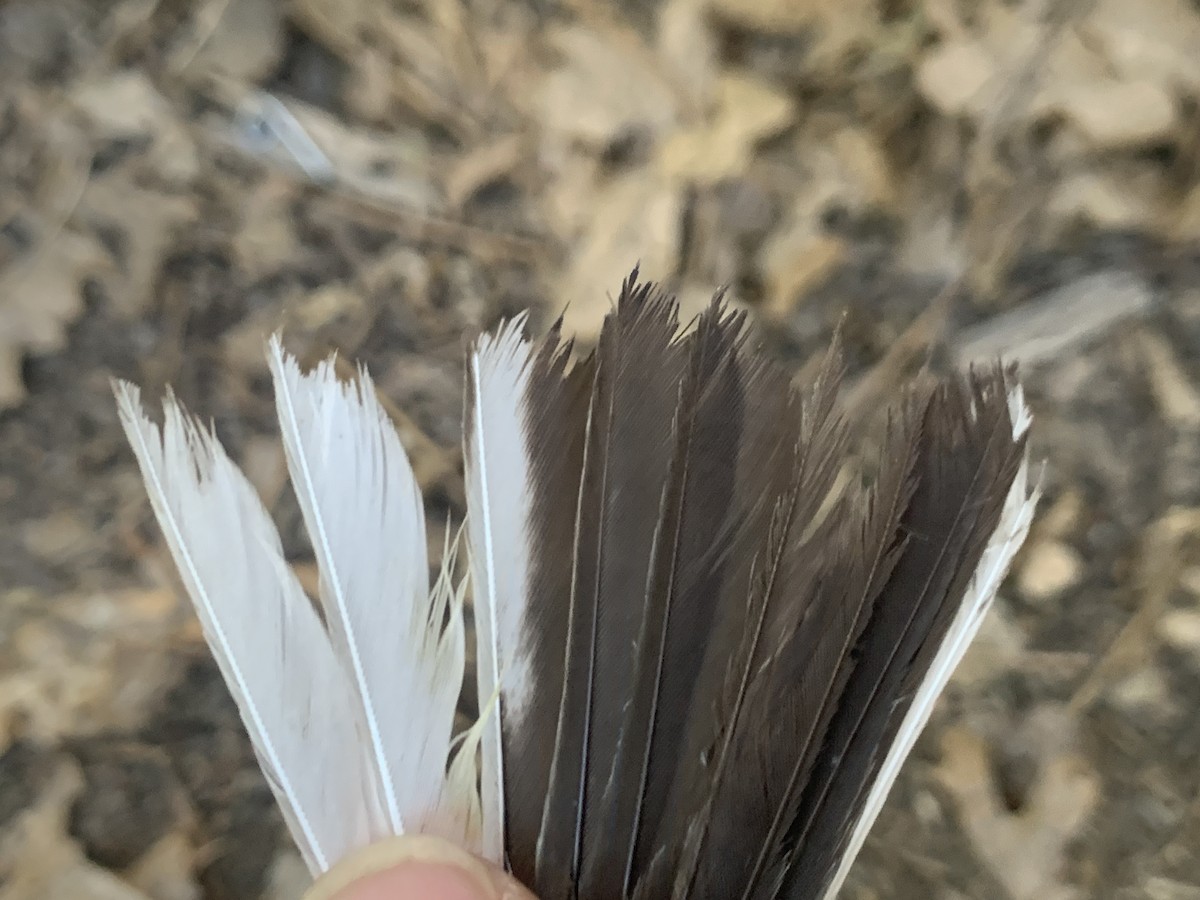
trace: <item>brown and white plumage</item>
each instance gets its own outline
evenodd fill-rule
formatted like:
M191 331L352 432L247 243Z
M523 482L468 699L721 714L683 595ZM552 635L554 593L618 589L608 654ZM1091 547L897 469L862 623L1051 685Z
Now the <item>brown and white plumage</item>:
M177 407L168 400L168 457L161 461L132 389L121 388L122 411L161 523L291 825L314 870L381 834L416 830L446 835L510 870L546 900L826 900L835 896L906 756L975 632L1028 529L1036 498L1026 472L1028 416L1014 372L999 366L897 390L870 483L848 476L853 449L837 403L840 357L832 350L812 385L799 390L752 346L744 314L731 312L719 296L695 321L681 323L676 302L634 276L627 281L592 353L581 357L558 331L530 339L523 315L480 338L467 356L464 426L467 523L481 717L453 756L450 727L464 669L460 596L445 576L431 594L425 581L422 506L412 473L363 372L356 386L339 384L328 364L305 376L274 342L270 352L289 465L322 575L323 627L278 560L268 519L222 454L221 479L241 485L237 494L211 492L193 476L218 449L210 436L188 442ZM236 549L255 579L210 574L195 562L224 544L227 521L255 522L257 539ZM311 672L279 696L295 648L304 648L330 676L314 685ZM317 706L338 709L320 749L309 740ZM251 657L260 641L286 648L270 669ZM353 835L331 845L315 838L325 833ZM255 591L269 572L273 592Z

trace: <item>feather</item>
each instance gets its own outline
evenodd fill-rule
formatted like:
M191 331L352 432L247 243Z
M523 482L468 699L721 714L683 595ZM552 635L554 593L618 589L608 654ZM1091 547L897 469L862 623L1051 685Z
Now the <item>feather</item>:
M469 364L464 436L471 546L477 653L477 687L480 706L493 697L496 708L482 731L481 794L484 818L483 855L494 862L503 859L504 825L506 817L502 720L510 714L502 686L502 677L514 686L514 707L529 693L527 670L516 655L527 594L529 577L528 528L528 463L522 428L522 404L529 377L529 346L522 338L525 317L519 317L493 336L483 336Z
M751 344L745 314L730 312L721 296L683 329L673 300L633 272L590 355L576 360L557 323L542 339L528 339L524 314L479 339L468 355L463 424L470 590L474 609L479 719L453 739L453 712L463 677L465 584L452 581L458 544L447 539L441 576L429 591L422 501L413 473L365 373L343 385L328 362L305 376L274 340L269 355L288 464L319 565L327 631L285 565L269 517L217 444L168 401L164 438L135 411L136 391L119 388L122 415L173 553L292 830L315 872L381 835L414 831L442 835L508 869L547 900L833 900L935 702L973 637L1030 525L1037 492L1029 490L1026 440L1030 421L1013 372L999 367L897 392L869 483L857 483L837 399L841 361L836 340L812 385L800 391ZM307 727L322 722L320 742Z
M165 420L161 432L142 412L138 389L126 383L114 385L122 424L136 456L157 518L220 669L232 693L263 770L312 874L322 872L343 856L379 836L379 823L371 820L367 791L371 782L370 769L360 751L352 690L335 658L324 629L297 579L286 565L277 532L255 492L226 455L214 436L192 421L169 394L164 404Z
M904 762L929 719L934 705L979 629L1015 556L1027 537L1040 493L1037 487L1030 489L1027 454L1023 454L1018 470L1006 493L999 521L975 567L970 586L957 611L929 669L923 676L917 695L900 725L897 735L872 783L847 844L839 853L837 866L821 900L835 899ZM1032 422L1019 384L1012 383L1011 375L1005 385L1014 444L1023 442Z
M452 588L444 582L432 594L429 589L424 509L418 485L394 427L379 404L369 375L361 369L356 383L339 381L332 357L305 375L275 336L268 352L288 466L321 574L320 593L334 647L353 684L366 734L367 751L374 764L379 800L391 833L435 833L469 846L463 817L430 820L436 809L467 808L470 796L442 799L455 711L462 684L465 656L462 609Z
M543 900L556 900L573 895L585 854L603 842L602 800L619 744L624 710L633 690L628 655L636 643L661 491L670 461L671 417L684 355L674 339L677 312L672 300L630 280L624 286L615 313L605 322L595 360L574 529L573 563L565 669L554 754L538 846L535 888Z
M783 503L762 558L762 574L752 598L749 634L753 638L736 657L730 674L739 673L733 704L735 710L716 767L705 831L722 852L701 859L690 897L757 897L765 880L769 885L768 864L778 854L855 660L852 651L867 625L870 610L897 559L897 526L912 489L911 479L917 433L910 410L901 410L889 427L880 476L868 495L857 489L842 492L816 529L803 527L812 514L795 515L796 501L814 488L801 469ZM785 636L779 645L758 638L771 617L777 623L771 630ZM784 617L770 612L775 606L792 607ZM775 723L765 741L762 722Z
M812 391L800 403L780 370L760 363L746 351L744 332L735 340L743 410L740 428L726 423L723 431L735 435L735 453L725 456L725 467L735 474L734 501L724 501L725 525L702 524L701 531L730 534L723 550L723 580L717 584L700 582L698 596L683 596L688 605L718 604L708 621L707 638L694 636L694 618L684 617L674 639L684 646L699 645L701 662L676 659L671 664L692 691L659 729L663 734L684 734L655 750L654 768L665 774L654 776L646 797L638 872L643 873L639 896L664 896L672 892L670 868L678 866L674 891L684 891L691 882L711 819L711 786L722 779L728 760L727 749L739 721L747 680L777 643L784 619L795 618L802 595L789 595L781 602L759 604L756 616L751 595L761 561L757 553L764 532L778 533L781 490L792 498L785 515L800 531L812 524L833 483L845 434L832 410L837 382L838 354L831 352ZM681 847L684 859L676 860Z
M858 814L880 771L882 747L891 746L957 615L969 598L966 588L991 539L1000 526L1004 502L1019 474L1025 439L1014 434L1003 374L998 372L940 384L927 405L916 467L918 483L900 524L908 538L858 646L859 661L850 679L790 833L791 857L780 874L780 896L791 898L819 897L839 869ZM874 802L880 802L889 785L879 788Z
M712 764L702 768L700 782L691 779L692 810L682 840L682 857L677 867L672 896L731 896L744 879L759 847L780 779L763 781L763 760L757 757L763 738L764 711L775 719L779 711L763 707L775 700L762 689L788 642L786 636L812 615L815 604L809 602L824 558L813 550L822 545L830 527L843 517L837 510L820 513L830 500L845 434L832 410L836 386L836 354L831 355L812 393L800 405L794 419L798 427L779 474L771 477L769 517L750 532L753 540L740 551L752 564L735 582L743 597L730 605L742 615L729 630L738 640L715 657L721 677L716 705L717 716L704 755ZM796 741L777 741L777 752L791 760L797 753ZM757 810L749 829L738 829L752 810ZM807 726L807 718L794 716L796 728ZM776 423L771 430L788 432ZM775 387L787 394L785 383Z
M661 795L662 773L672 774L676 767L696 681L722 593L727 556L724 551L733 531L736 461L740 441L744 401L736 354L743 317L727 315L719 298L699 320L695 330L683 344L689 359L675 399L669 451L669 469L662 489L644 582L642 608L628 703L623 708L619 742L600 802L602 844L589 851L579 889L589 897L621 897L636 876L636 839L644 817L659 819L654 795Z
M571 585L572 529L582 468L584 430L592 378L589 360L568 368L571 346L559 346L557 325L538 347L523 339L524 316L482 339L471 353L465 419L465 449L474 566L480 697L498 693L500 733L492 723L484 767L503 788L505 840L511 870L529 884L534 880L537 836L540 830L559 713ZM521 760L519 766L501 767L504 758Z
M579 479L586 394L580 388L582 367L566 377L563 369L569 353L559 351L555 332L547 338L540 353L524 337L525 316L480 339L469 361L464 442L469 499L478 653L478 688L480 699L496 694L499 713L486 727L483 740L483 798L492 815L488 851L498 856L507 831L511 867L529 881L534 878L534 846L540 826L557 720L567 622L566 594L569 590L569 546L556 537L563 534ZM523 760L523 765L507 771L502 762L507 755Z

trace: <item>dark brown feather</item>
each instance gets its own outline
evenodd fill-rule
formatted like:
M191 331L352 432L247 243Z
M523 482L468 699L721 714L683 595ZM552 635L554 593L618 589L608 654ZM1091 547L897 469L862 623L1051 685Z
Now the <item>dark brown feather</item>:
M683 350L674 340L678 317L673 300L629 279L621 294L616 312L605 322L597 352L576 516L568 650L554 759L539 840L536 885L542 900L558 900L573 896L585 851L599 852L603 845L601 802L619 742L623 713L632 693L631 658L641 625L645 586L662 491L670 463L672 419L682 368Z
M632 671L634 692L625 716L617 758L605 793L602 847L589 854L580 890L585 896L608 900L623 897L632 879L636 836L643 815L657 816L658 780L674 776L699 667L703 660L723 582L727 559L726 545L732 533L736 465L743 415L743 388L736 358L743 316L727 314L718 297L685 340L688 360L675 407L670 471L664 485L646 585L643 618Z
M856 488L844 492L817 530L807 534L799 521L790 523L796 534L778 536L765 555L764 577L756 590L754 608L791 601L800 617L780 623L783 643L753 657L752 667L741 675L744 711L741 727L731 740L723 783L718 783L709 825L709 846L722 848L722 852L702 854L689 898L754 897L780 847L854 664L853 649L867 623L871 608L897 560L897 524L911 493L917 430L911 411L902 411L889 429L878 482L869 493Z
M738 466L741 481L735 525L737 530L727 567L730 574L722 588L719 625L713 631L703 670L699 670L689 718L682 724L688 738L672 763L676 769L668 805L673 817L659 823L656 842L649 846L657 860L639 891L640 896L667 896L677 878L672 869L694 867L697 848L704 840L708 802L729 755L716 749L720 740L728 745L740 721L740 708L750 676L777 647L788 624L800 619L803 596L781 592L768 597L754 594L754 570L765 532L780 546L801 540L801 535L816 518L833 485L844 447L844 431L834 413L840 357L832 351L813 390L798 404L782 373L743 358L742 365L753 374L745 391L750 398ZM677 860L679 849L694 851L687 860ZM776 499L782 490L787 502Z
M504 731L508 858L513 871L545 900L816 900L830 881L888 750L966 592L1024 454L1023 442L1012 438L1006 372L996 371L905 392L890 413L872 486L843 485L849 435L836 410L841 358L835 343L813 386L800 393L750 346L745 316L728 312L720 298L681 336L674 301L636 280L636 271L604 324L596 354L571 369L555 330L534 359L525 426L531 457L533 570L528 620L538 622L531 657L540 694L521 734Z
M1013 440L1004 380L998 372L982 380L944 382L935 391L926 409L916 468L917 487L900 524L907 541L856 651L860 660L849 681L789 835L791 857L777 896L789 898L819 898L837 862L837 850L847 838L866 787L881 761L883 738L897 727L953 615L979 559L998 522L1004 497L1020 463L1023 447Z
M583 461L583 443L595 360L589 357L571 366L571 344L560 344L560 323L556 323L532 360L526 403L525 439L530 455L529 490L533 493L530 538L533 546L527 617L532 626L522 636L531 643L531 676L534 684L552 686L551 690L535 690L519 730L505 720L502 738L504 757L521 763L505 767L506 843L509 867L526 884L534 881L537 840L541 825L558 722L572 575L573 533L565 524L574 520Z

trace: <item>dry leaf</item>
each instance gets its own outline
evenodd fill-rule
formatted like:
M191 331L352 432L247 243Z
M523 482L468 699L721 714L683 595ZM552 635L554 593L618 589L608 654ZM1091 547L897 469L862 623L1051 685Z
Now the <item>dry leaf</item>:
M151 900L147 896L87 860L78 845L69 836L69 819L72 803L82 787L82 776L75 764L62 761L57 772L34 805L20 814L15 826L8 831L0 848L0 900L45 900L49 898L70 898L74 900Z
M762 246L758 261L767 289L767 309L776 315L785 315L802 295L823 281L846 257L849 248L843 237L827 232L824 222L826 211L836 207L852 213L877 208L894 202L896 191L887 160L867 133L854 128L825 131L818 127L807 127L796 152L804 168L803 189L792 195L792 205L782 224Z
M102 79L90 80L79 84L71 94L71 102L89 119L97 134L109 138L128 137L154 133L167 120L172 119L173 115L167 102L158 92L145 74L134 70L126 70Z
M1200 661L1200 609L1175 609L1167 612L1155 626L1160 638L1168 644L1180 650L1191 653Z
M1081 82L1060 89L1057 106L1091 145L1104 150L1148 143L1166 138L1175 126L1178 114L1175 101L1162 85L1146 79L1122 82L1109 79Z
M172 831L162 837L123 875L129 885L145 894L151 900L201 900L203 894L195 878L197 851L188 838L179 831Z
M506 134L472 149L449 166L443 180L449 206L458 211L481 189L516 170L528 158L528 147L524 138L516 134Z
M1192 5L1182 0L1140 0L1136 4L1123 0L1099 0L1096 8L1080 27L1083 37L1099 50L1124 80L1146 80L1174 92L1200 90L1200 22Z
M577 142L599 153L627 132L638 129L654 134L667 130L676 120L676 96L660 71L647 64L646 57L628 44L622 33L602 32L585 26L572 26L554 30L548 38L549 46L562 57L562 64L548 73L533 90L533 107L544 132Z
M992 84L998 66L988 49L975 40L964 39L945 42L931 50L921 61L916 73L917 87L925 98L945 115L977 114L994 99L986 89Z
M1073 734L1071 721L1061 710L1043 709L1034 714L1041 718L1025 730L1030 743L1043 743L1036 777L1020 810L1010 813L995 787L986 741L978 734L965 728L949 728L941 738L942 757L936 771L939 781L956 796L958 812L977 853L1014 900L1069 900L1082 895L1060 879L1065 848L1094 811L1099 798L1099 780L1086 762L1067 747L1063 736Z
M1126 173L1111 171L1088 171L1084 170L1064 178L1053 191L1045 208L1059 220L1078 220L1113 229L1142 227L1156 218L1159 198L1155 185L1147 185L1148 189L1139 190Z
M348 78L345 95L348 111L356 117L378 125L384 124L392 113L395 90L394 65L386 52L376 48L364 46L356 55L353 68Z
M664 62L671 67L676 83L694 108L699 109L710 95L717 76L718 46L709 20L706 0L668 0L661 8L658 19L657 50Z
M1160 721L1169 720L1177 714L1177 705L1162 671L1156 667L1147 665L1122 677L1113 684L1107 696L1115 707L1127 713L1142 713L1143 715L1155 717Z
M71 215L78 230L107 235L108 258L102 271L89 273L103 284L107 296L124 315L136 315L150 302L162 259L180 229L193 221L196 213L194 200L186 191L201 170L193 137L145 74L133 70L82 84L71 93L72 105L85 116L93 140L134 142L145 141L148 147L91 177Z
M1171 343L1165 336L1143 329L1138 335L1138 341L1146 363L1146 373L1156 405L1166 420L1176 427L1184 429L1194 429L1200 427L1200 391L1194 383Z
M644 278L657 280L668 276L677 269L683 206L681 192L671 183L649 177L644 171L638 170L616 178L600 187L587 211L588 228L578 239L571 264L563 276L557 295L569 303L564 312L563 332L576 334L581 342L586 343L597 337L603 317L609 312L619 284L613 281L640 262Z
M848 249L844 241L836 237L819 233L805 223L779 234L764 251L762 263L767 275L767 311L778 318L784 316L792 310L795 300L820 284L847 258Z
M68 231L59 235L50 246L41 249L28 268L17 267L4 282L0 297L0 333L4 344L22 346L38 352L50 352L61 349L65 343L64 329L82 309L81 285L84 279L97 275L105 269L105 257L93 238Z
M1040 602L1055 599L1075 587L1083 577L1084 565L1078 553L1067 544L1054 540L1038 541L1023 553L1023 561L1017 577L1017 585L1022 594L1028 599Z
M355 52L362 44L361 36L372 32L382 11L380 4L371 0L338 0L337 4L325 0L292 0L288 4L288 10L292 19L316 40L348 61L352 61Z
M77 221L91 230L119 236L114 257L98 276L106 288L107 297L121 314L132 317L144 311L153 300L161 264L179 234L195 221L196 209L193 198L144 188L139 185L132 167L121 167L90 182L80 202L76 215Z
M294 229L292 208L295 200L295 188L286 177L269 174L246 199L240 233L232 245L238 267L251 282L278 271L293 259L299 242ZM261 347L256 346L254 351L261 355Z
M26 393L21 371L26 352L46 353L61 349L65 344L65 330L83 310L82 286L85 279L106 270L105 255L92 237L65 230L49 244L36 249L32 259L0 276L0 409L10 408L23 400Z
M725 74L717 84L715 109L708 123L695 129L676 132L665 141L659 155L659 164L667 176L709 185L742 174L750 162L757 142L778 133L793 122L794 108L790 97L769 85L747 76Z
M997 677L1020 668L1025 658L1026 635L1008 614L1004 606L998 603L987 613L976 637L969 647L962 661L953 674L954 688L968 691L974 688L984 689L993 683Z
M1200 900L1200 881L1193 881L1189 883L1159 876L1152 876L1145 879L1145 883L1138 886L1146 900Z
M147 140L151 148L141 154L147 168L166 181L178 186L187 185L199 172L199 163L194 140L168 101L161 95L145 73L129 69L102 79L84 81L76 86L70 96L71 104L87 119L89 138L113 141Z
M52 616L43 597L32 612L20 593L12 591L0 597L4 612L0 628L7 635L13 663L0 671L0 748L6 746L16 728L29 739L51 744L69 735L105 728L134 728L143 721L146 710L169 682L168 672L174 661L169 652L172 641L186 620L187 608L169 591L66 595L54 599Z

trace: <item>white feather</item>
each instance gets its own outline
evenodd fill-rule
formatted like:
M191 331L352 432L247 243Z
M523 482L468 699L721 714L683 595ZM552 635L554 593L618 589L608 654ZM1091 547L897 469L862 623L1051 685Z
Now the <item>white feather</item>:
M1040 492L1029 488L1027 458L1022 463L1006 497L998 525L980 559L965 597L911 706L873 784L834 878L823 895L824 900L833 900L840 890L905 761L930 717L935 704L977 633L1015 556L1027 537ZM1008 398L1014 438L1021 438L1031 425L1031 417L1018 384L1010 390Z
M366 845L373 837L368 802L369 775L359 745L350 686L337 663L325 632L301 585L286 564L276 530L254 490L229 459L213 435L195 424L169 395L164 405L166 421L161 431L143 414L138 388L119 382L115 387L121 421L139 463L155 513L218 664L233 695L263 769L310 870L318 875L350 851Z
M274 337L268 352L289 468L321 574L321 596L334 647L356 689L371 759L376 767L379 799L391 833L433 833L467 846L468 818L448 811L470 809L470 796L443 797L456 707L463 683L465 641L461 599L446 576L430 592L424 511L421 494L406 453L364 370L352 384L338 380L332 357L305 375ZM454 785L459 792L476 789L462 777Z
M481 738L481 785L484 856L497 862L503 858L504 814L504 764L501 740L501 715L511 728L519 728L523 700L534 688L518 649L530 574L528 536L530 511L529 460L524 431L525 400L530 378L531 346L523 337L525 315L520 315L493 334L482 336L470 360L471 419L468 423L465 466L467 478L470 540L477 649L478 691L481 707L489 703Z
M482 715L469 730L457 737L458 747L454 750L439 803L430 820L430 833L460 835L460 844L478 855L482 848L478 758L480 738L486 721ZM451 610L451 615L459 622L457 652L465 658L465 638L461 624L465 599L469 586L469 577L464 577L455 588L451 575L455 570L458 548L458 537L451 545L448 532L443 555L443 566L433 592L440 598L438 603Z

